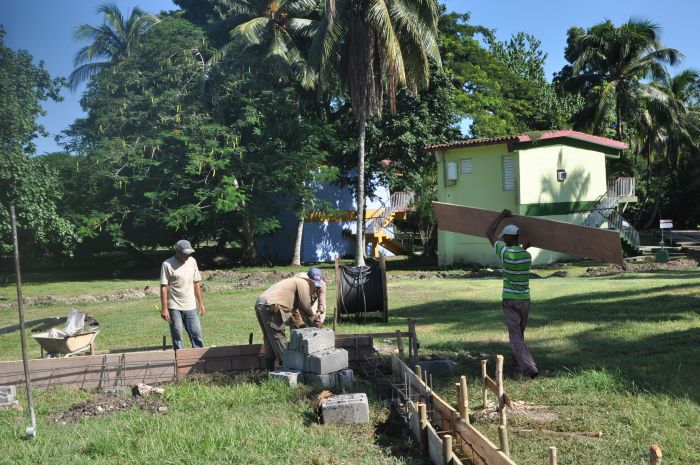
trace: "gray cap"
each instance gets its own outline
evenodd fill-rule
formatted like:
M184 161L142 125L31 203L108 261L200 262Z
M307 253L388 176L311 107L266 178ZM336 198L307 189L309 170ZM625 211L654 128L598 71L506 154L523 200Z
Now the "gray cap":
M175 251L183 253L187 255L192 255L195 251L192 247L189 241L182 239L184 240L179 240L175 245Z
M323 275L320 269L319 269L315 267L311 267L308 272L307 275L314 283L316 287L321 287L323 283Z

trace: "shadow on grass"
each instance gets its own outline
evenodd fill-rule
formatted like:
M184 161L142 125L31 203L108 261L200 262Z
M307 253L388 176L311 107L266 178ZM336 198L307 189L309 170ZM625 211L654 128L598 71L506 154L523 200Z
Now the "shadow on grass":
M662 325L675 321L691 320L700 306L700 298L697 294L697 285L693 283L654 287L642 290L630 290L593 293L533 300L528 328L532 329L544 326L561 327L582 323L596 327L577 332L575 325L568 330L571 334L562 340L554 335L536 338L525 336L541 371L546 375L581 369L604 369L620 373L626 386L631 389L639 388L667 392L688 397L700 404L700 326L676 331L665 331ZM401 309L400 316L415 319L419 327L442 324L447 334L464 334L467 342L449 341L432 343L423 346L423 350L449 356L459 363L461 372L471 377L480 377L479 358L500 353L506 356L505 376L514 376L510 347L504 338L506 331L500 305L484 301L443 300ZM503 338L498 340L470 339L469 334L476 331L502 331ZM648 323L659 323L659 332L650 336ZM667 295L655 295L666 291L675 293L672 298ZM634 325L638 323L647 323L644 328Z

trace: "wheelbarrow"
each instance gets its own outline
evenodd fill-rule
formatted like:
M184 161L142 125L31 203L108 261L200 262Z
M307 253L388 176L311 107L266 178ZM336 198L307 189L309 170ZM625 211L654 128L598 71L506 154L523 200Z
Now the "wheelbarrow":
M41 348L41 354L42 358L64 358L83 353L87 353L91 355L94 353L94 341L100 331L100 327L92 327L79 334L61 337L50 337L48 332L39 333L31 336L38 342Z

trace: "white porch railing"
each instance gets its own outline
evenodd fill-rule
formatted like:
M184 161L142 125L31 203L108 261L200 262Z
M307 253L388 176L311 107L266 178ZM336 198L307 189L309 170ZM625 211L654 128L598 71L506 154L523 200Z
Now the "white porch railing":
M598 228L607 222L609 227L618 231L637 249L640 244L638 232L624 220L616 208L619 204L621 197L630 197L635 195L635 179L632 177L621 177L608 182L608 189L606 193L599 198L589 214L582 223L582 225L595 228Z

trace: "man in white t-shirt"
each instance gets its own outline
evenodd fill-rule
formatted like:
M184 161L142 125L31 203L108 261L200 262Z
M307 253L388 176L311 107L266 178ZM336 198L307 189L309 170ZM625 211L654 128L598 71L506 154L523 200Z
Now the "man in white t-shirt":
M188 240L180 240L175 245L175 255L162 263L160 276L161 286L161 317L169 322L174 348L179 349L185 348L182 341L183 328L187 331L192 347L204 347L201 326L199 317L204 315L206 310L204 305L200 283L201 278L196 261L191 255L195 252Z

